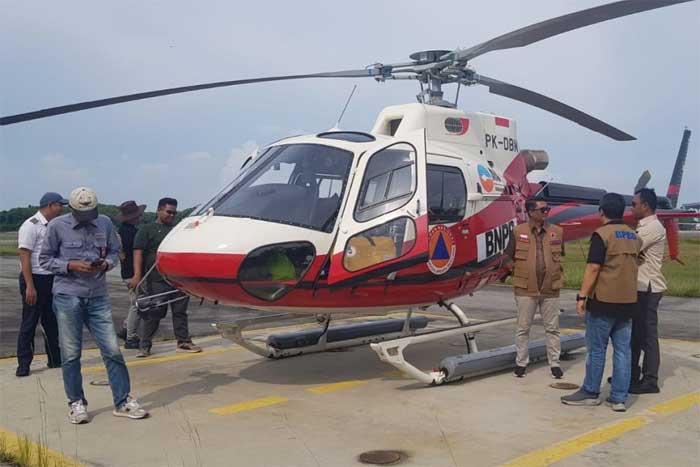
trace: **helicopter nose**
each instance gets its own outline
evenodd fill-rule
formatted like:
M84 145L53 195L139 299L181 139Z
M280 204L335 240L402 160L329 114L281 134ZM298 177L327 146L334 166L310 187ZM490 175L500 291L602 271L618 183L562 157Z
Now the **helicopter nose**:
M159 272L175 286L193 295L229 304L246 305L256 304L278 300L289 292L313 269L316 276L326 255L316 256L317 249L330 247L330 234L315 234L306 229L247 219L215 217L199 223L186 219L171 232L162 243L158 251L157 263Z

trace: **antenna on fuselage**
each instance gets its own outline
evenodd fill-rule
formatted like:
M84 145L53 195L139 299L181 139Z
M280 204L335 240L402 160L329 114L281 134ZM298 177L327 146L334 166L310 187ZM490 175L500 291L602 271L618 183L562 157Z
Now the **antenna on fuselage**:
M355 84L341 112L336 124L334 128L339 130L340 128L340 123L352 98L357 87L357 85Z
M541 194L544 190L554 179L554 177L551 177L550 180L545 183L532 197L535 198Z

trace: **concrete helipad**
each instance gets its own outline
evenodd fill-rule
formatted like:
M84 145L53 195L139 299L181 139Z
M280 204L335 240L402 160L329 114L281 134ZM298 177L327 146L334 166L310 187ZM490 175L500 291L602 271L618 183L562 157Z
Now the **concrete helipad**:
M176 354L172 342L159 343L150 359L136 360L134 351L126 351L134 392L151 412L151 419L137 421L113 417L109 387L100 385L106 377L99 355L92 349L83 355L83 374L92 422L79 426L69 425L60 370L44 369L40 356L31 377L19 379L14 376L15 360L0 360L0 425L7 440L22 435L48 446L52 455L65 465L154 466L359 466L358 455L369 450L395 450L402 454L401 466L542 466L546 465L697 466L700 461L700 360L692 355L700 353L698 342L662 339L662 393L631 397L627 413L615 413L604 405L592 408L564 407L558 398L568 392L552 389L547 365L532 365L525 379L515 379L509 371L438 387L426 387L401 376L366 347L273 361L264 359L216 336L198 339L205 351L200 354ZM445 355L465 352L459 339L449 339L408 349L407 356L421 368L430 369ZM480 349L511 344L513 328L484 330L479 336ZM584 376L585 353L581 351L563 363L565 381L579 384ZM443 324L439 311L431 311L434 324ZM534 338L541 336L541 326L536 326Z

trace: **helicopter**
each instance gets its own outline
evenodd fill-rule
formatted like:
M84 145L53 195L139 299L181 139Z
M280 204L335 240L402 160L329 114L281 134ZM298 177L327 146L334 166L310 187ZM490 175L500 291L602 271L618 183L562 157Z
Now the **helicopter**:
M410 344L456 335L465 335L470 353L478 352L474 332L513 322L514 318L474 324L452 300L504 279L511 272L503 254L515 226L526 221L525 200L542 192L551 197L556 185L530 183L528 173L547 168L550 159L546 151L520 148L516 120L507 116L458 110L457 101L461 87L486 86L491 93L538 107L617 141L634 141L634 136L577 109L539 93L478 73L471 63L475 58L494 51L522 47L563 33L608 20L690 1L686 0L625 0L590 8L530 25L468 48L415 51L407 62L374 64L362 69L232 80L157 90L49 108L0 118L0 125L10 125L47 117L133 101L214 88L298 79L371 78L378 82L413 79L421 87L415 103L387 107L379 114L370 132L335 130L278 140L250 158L233 181L195 213L177 224L158 250L157 268L167 281L188 295L221 304L271 312L305 314L319 318L320 330L270 336L263 346L243 337L244 323L218 326L222 334L259 355L276 358L369 343L382 359L426 383L438 384L451 378L445 369L425 373L404 360L403 349ZM435 304L446 307L457 319L456 327L426 332L427 320L411 313ZM405 319L330 327L332 315L385 314L408 309ZM569 216L563 223L565 242L591 234L598 225ZM677 229L676 218L694 215L668 207L657 212L670 233ZM591 206L590 199L570 189L565 202ZM454 103L446 99L442 89L447 85L458 86ZM140 298L140 306L163 302L167 297Z

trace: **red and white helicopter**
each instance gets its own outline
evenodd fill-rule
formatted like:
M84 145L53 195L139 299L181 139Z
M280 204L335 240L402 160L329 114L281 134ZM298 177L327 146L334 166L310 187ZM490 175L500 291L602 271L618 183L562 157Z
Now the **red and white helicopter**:
M551 19L503 35L466 49L422 51L412 54L408 63L375 64L365 69L249 79L173 88L69 105L0 118L3 125L136 100L218 87L307 78L373 78L378 81L412 79L421 85L417 103L389 107L380 112L370 133L337 130L285 139L272 144L246 163L238 177L198 212L179 223L159 247L157 268L173 285L191 295L227 305L324 317L322 330L274 336L263 346L242 337L243 325L220 326L225 335L260 355L280 357L370 342L381 358L426 383L441 383L452 376L446 369L425 373L403 360L403 349L410 344L457 334L467 335L470 351L477 351L473 331L514 321L506 320L475 324L450 300L474 292L492 282L503 280L509 272L502 253L516 224L526 221L523 205L527 198L555 187L529 183L527 173L548 166L547 152L520 149L514 119L458 110L455 103L443 99L442 85L487 86L490 92L539 107L618 141L634 140L632 136L574 108L540 94L477 73L469 63L479 56L492 51L525 46L549 37L603 21L688 1L684 0L643 0L616 2ZM598 226L593 201L574 187L558 186L553 222L562 215L566 241L589 235ZM411 311L438 303L448 308L459 321L455 328L421 333L427 322L411 315ZM329 328L331 314L367 315L409 309L407 319ZM658 211L670 231L676 228L672 220L687 214L670 209ZM582 215L567 215L575 207Z

